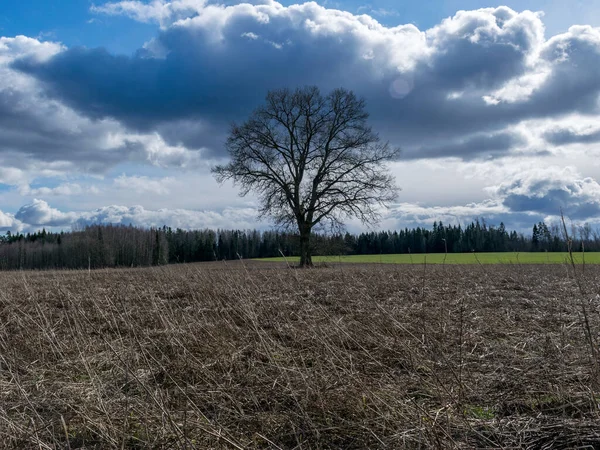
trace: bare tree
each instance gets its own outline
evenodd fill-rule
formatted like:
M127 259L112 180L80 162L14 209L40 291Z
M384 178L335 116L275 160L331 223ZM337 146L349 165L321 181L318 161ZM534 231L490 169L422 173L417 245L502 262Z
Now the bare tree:
M380 208L398 196L394 178L388 171L384 163L398 157L399 150L381 142L378 136L367 123L368 116L364 100L358 98L350 91L338 88L324 97L317 87L307 87L293 91L286 89L271 91L266 98L266 104L254 111L248 120L241 125L233 125L227 143L231 159L228 164L215 167L212 171L219 182L229 179L241 187L240 195L244 196L252 191L258 194L262 206L261 214L272 216L279 225L297 228L300 236L300 266L312 266L310 239L313 228L325 225L340 226L345 218L358 217L364 224L378 221Z

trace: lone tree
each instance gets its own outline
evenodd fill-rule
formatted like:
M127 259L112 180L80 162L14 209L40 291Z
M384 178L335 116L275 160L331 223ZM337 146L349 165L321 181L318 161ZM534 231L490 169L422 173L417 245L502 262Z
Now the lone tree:
M350 91L338 88L324 97L317 87L307 87L293 91L286 89L270 91L263 106L254 111L248 120L241 125L233 125L226 145L231 158L229 164L213 167L213 174L220 183L229 179L241 187L241 197L252 191L258 194L262 206L260 214L272 216L277 224L298 229L300 240L300 266L312 266L310 239L312 230L319 225L341 225L344 218L357 217L364 223L374 223L379 219L378 208L395 199L398 191L394 178L388 171L384 163L397 157L399 150L381 142L378 135L368 126L364 100L358 98Z

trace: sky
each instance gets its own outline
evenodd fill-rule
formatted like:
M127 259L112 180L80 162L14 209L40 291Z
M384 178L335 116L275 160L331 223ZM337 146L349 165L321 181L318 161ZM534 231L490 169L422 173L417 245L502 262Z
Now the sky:
M231 123L243 121L272 88L316 85L324 92L342 86L365 98L371 124L384 140L402 149L401 158L388 165L402 190L396 203L383 210L379 230L431 225L435 221L462 226L477 218L512 229L529 230L537 221L555 222L562 208L571 223L600 224L600 1L525 0L494 3L478 0L393 1L389 0L306 2L187 0L115 1L55 0L0 0L0 232L27 232L43 228L66 230L93 222L188 228L270 228L269 218L259 217L253 196L239 197L237 186L216 183L209 168L228 160L224 144ZM368 229L357 220L348 220L348 230L356 232Z

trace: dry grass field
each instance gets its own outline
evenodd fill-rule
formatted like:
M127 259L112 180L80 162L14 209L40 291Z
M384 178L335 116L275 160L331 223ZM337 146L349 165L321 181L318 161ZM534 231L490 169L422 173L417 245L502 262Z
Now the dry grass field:
M577 267L577 279L566 265L447 266L337 265L310 270L293 270L282 264L253 262L196 264L156 268L66 272L13 272L0 274L0 448L72 449L139 448L303 448L600 448L598 363L597 356L600 325L600 266Z

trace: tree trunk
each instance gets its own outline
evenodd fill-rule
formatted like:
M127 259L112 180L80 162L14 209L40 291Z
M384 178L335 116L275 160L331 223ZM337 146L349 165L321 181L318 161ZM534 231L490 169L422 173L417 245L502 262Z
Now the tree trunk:
M309 267L313 266L312 258L311 254L310 245L310 236L311 232L310 228L305 226L300 228L300 267Z

